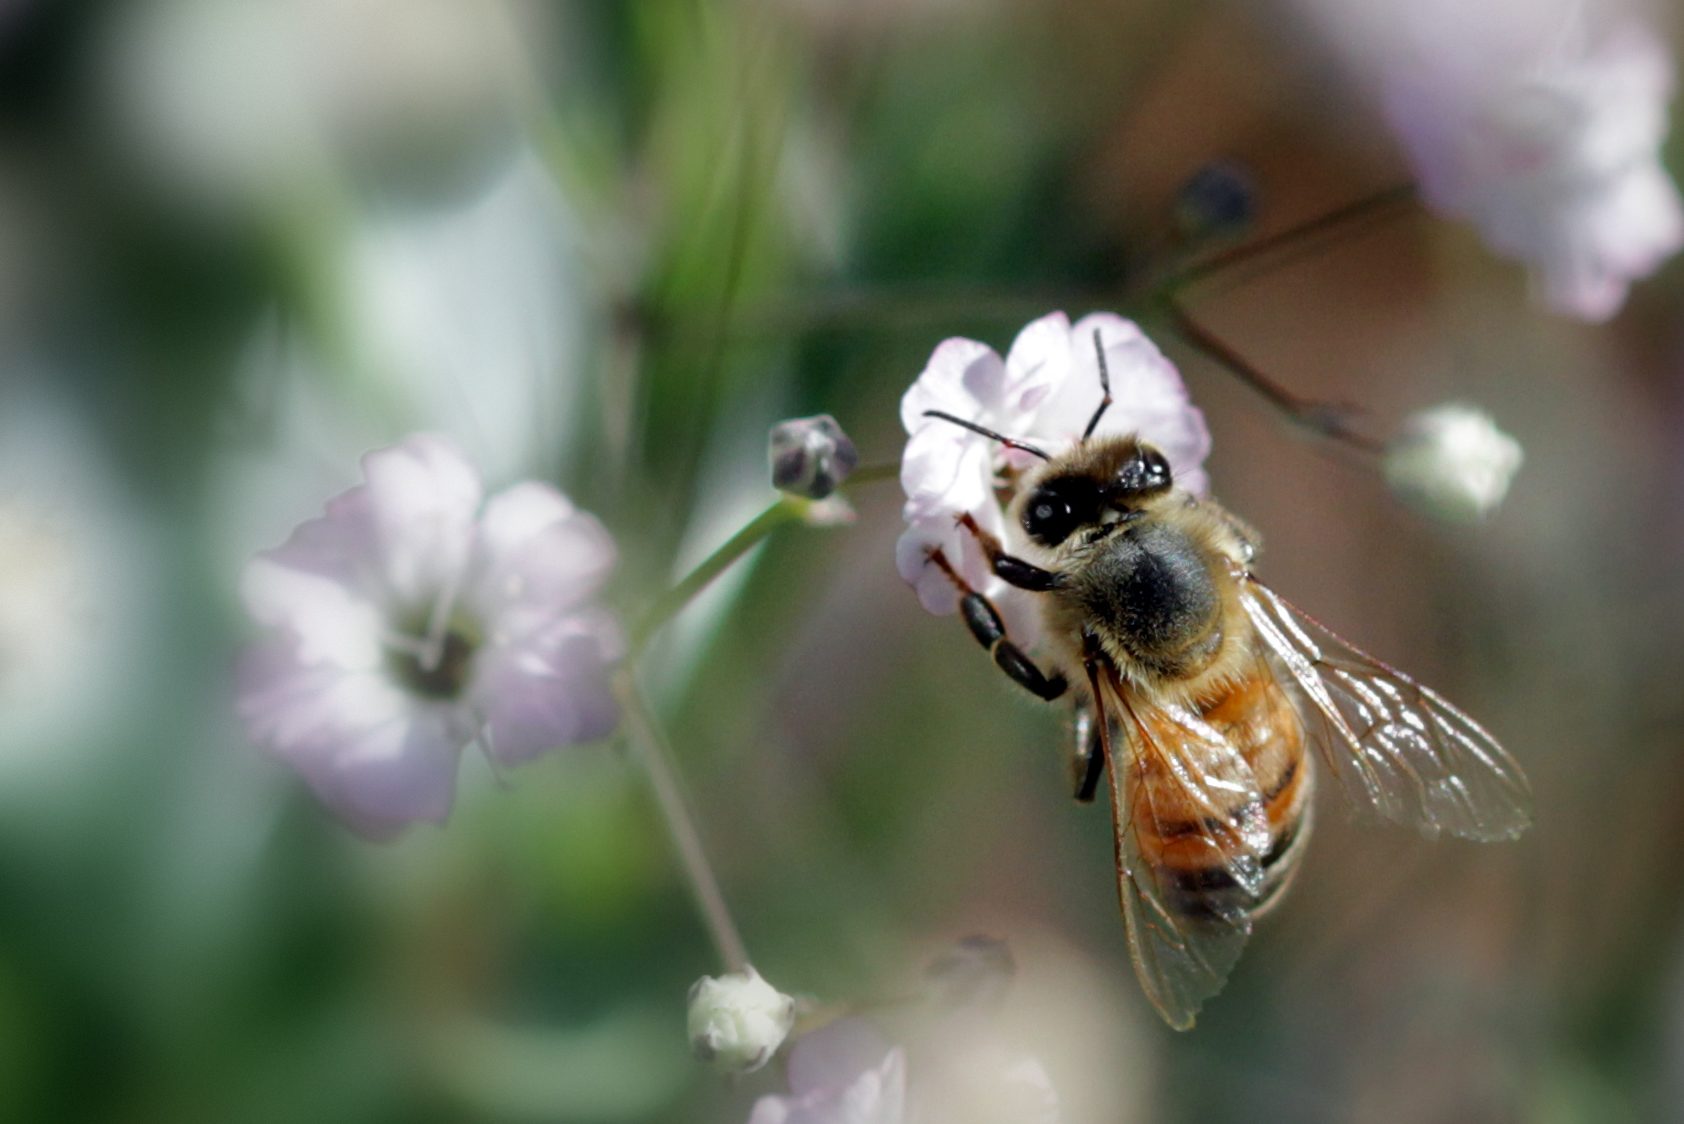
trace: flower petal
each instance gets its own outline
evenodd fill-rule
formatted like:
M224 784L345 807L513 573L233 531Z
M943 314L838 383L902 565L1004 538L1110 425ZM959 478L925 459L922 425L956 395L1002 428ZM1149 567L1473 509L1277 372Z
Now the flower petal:
M380 675L304 662L294 646L282 639L251 650L240 665L237 708L252 740L299 771L322 799L353 828L373 838L387 837L416 819L442 822L450 810L458 752L471 733L443 706L410 700Z
M464 577L472 549L474 522L483 493L478 473L451 440L434 434L417 434L392 447L372 452L363 458L368 510L380 554L381 576L396 605L409 609L425 608Z
M618 725L620 710L611 685L612 666L624 652L619 627L606 612L594 610L555 623L545 632L491 647L482 653L473 688L473 705L487 720L490 753L503 765L521 764L557 747L591 741L606 736Z
M491 498L481 519L473 579L467 596L489 633L504 641L526 634L584 603L602 587L618 558L613 538L593 515L578 511L562 493L546 484L525 481Z

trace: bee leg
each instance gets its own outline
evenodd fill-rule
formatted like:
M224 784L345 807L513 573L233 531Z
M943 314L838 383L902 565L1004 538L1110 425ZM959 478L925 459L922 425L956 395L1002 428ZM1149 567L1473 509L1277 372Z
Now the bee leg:
M1043 700L1051 701L1063 695L1069 686L1061 674L1047 675L1015 644L1008 638L1003 620L987 597L971 589L938 549L931 553L930 560L939 566L961 592L960 611L967 626L979 643L992 654L995 663L1011 679Z
M1100 734L1094 723L1094 710L1088 705L1078 704L1074 726L1075 741L1073 759L1075 786L1074 797L1078 802L1089 803L1093 801L1104 766L1104 749Z
M1056 588L1060 582L1060 575L1055 572L1043 569L1007 553L997 537L981 528L968 512L959 517L958 522L975 537L988 559L994 573L1009 584L1029 591L1044 592Z
M1090 632L1084 632L1084 667L1088 678L1092 708L1088 715L1090 728L1083 730L1083 723L1078 722L1078 761L1081 766L1075 797L1080 802L1091 802L1094 798L1102 772L1111 756L1110 722L1101 688L1101 666L1106 657L1095 636Z

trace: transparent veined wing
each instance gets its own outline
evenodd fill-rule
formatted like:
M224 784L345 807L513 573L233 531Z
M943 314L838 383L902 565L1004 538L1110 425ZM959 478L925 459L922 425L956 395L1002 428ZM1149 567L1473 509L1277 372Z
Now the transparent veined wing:
M1112 790L1113 827L1120 902L1133 963L1148 998L1172 1028L1190 1029L1203 1002L1221 990L1251 931L1250 905L1261 891L1269 833L1256 783L1242 757L1196 714L1186 708L1147 706L1118 690L1112 673L1113 696L1106 701L1128 743L1128 752L1119 752L1108 736L1103 740Z
M1521 769L1486 730L1432 691L1349 644L1251 577L1242 582L1242 603L1272 658L1308 702L1305 730L1352 799L1392 821L1417 827L1430 838L1442 831L1473 840L1496 840L1517 837L1530 823L1530 789Z

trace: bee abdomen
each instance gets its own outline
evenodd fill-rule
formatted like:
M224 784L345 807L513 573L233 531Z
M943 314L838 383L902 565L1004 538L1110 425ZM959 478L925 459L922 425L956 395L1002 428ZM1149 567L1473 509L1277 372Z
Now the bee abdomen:
M1313 781L1309 757L1300 757L1285 769L1272 788L1264 793L1263 810L1270 832L1270 846L1256 862L1260 871L1255 894L1235 876L1232 868L1249 862L1244 856L1222 853L1215 840L1236 837L1234 832L1213 833L1218 825L1193 823L1159 825L1149 846L1165 906L1178 916L1193 921L1235 920L1242 916L1255 917L1277 900L1299 865L1307 843L1311 821L1309 810Z

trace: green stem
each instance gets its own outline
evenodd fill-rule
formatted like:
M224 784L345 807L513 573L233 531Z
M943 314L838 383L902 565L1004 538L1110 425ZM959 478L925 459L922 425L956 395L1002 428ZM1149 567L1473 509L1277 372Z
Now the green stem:
M758 514L654 601L633 631L630 656L634 661L652 637L696 596L735 563L781 526L802 520L814 501L791 495L783 495ZM860 485L897 477L900 468L897 464L886 463L862 467L852 473L843 486L844 493Z
M739 972L750 964L745 945L731 915L717 879L705 853L695 821L684 798L669 743L629 669L616 677L615 688L623 708L629 741L642 762L702 920L727 971Z

